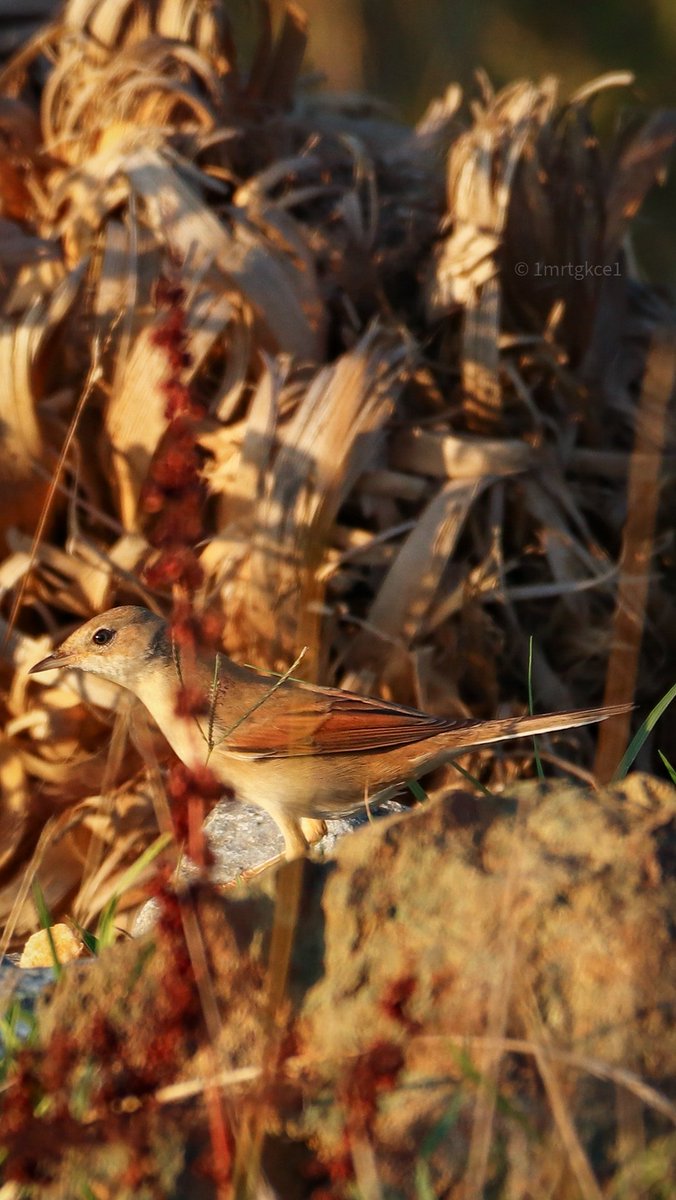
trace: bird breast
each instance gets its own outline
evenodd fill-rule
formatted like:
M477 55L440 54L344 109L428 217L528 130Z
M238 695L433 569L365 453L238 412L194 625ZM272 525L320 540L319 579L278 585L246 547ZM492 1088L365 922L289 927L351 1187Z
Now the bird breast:
M177 692L173 687L161 686L151 675L141 682L136 693L150 714L174 752L181 761L191 769L205 765L208 755L208 745L206 735L202 727L205 723L193 717L178 716L176 711L177 701Z

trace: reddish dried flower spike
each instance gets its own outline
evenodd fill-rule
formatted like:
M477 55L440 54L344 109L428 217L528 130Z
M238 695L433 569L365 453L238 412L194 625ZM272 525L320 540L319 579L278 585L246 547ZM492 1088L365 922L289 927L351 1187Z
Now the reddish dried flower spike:
M203 571L194 555L190 557L186 557L184 561L183 568L178 581L187 591L193 592L199 588L204 580L204 575Z
M382 1041L374 1044L365 1057L368 1067L372 1073L379 1090L391 1090L396 1084L400 1073L404 1065L404 1055L400 1046L393 1042Z
M144 577L149 586L156 588L160 588L175 584L181 584L189 591L194 591L202 584L204 575L193 551L180 545L171 547L161 554L155 562L145 568Z
M173 890L172 880L173 878L173 870L169 861L162 861L160 860L156 862L156 869L145 886L145 891L149 898L155 898L160 899L164 896L169 896L175 901L177 896Z
M193 397L191 391L184 385L169 382L163 389L168 397L164 415L171 421L175 419L187 418L194 422L203 418L207 412L204 405Z
M216 1188L217 1195L229 1191L228 1186L231 1182L232 1170L235 1148L235 1141L230 1130L224 1129L225 1139L219 1138L218 1154L213 1144L203 1151L194 1161L192 1165L192 1172L196 1177L209 1180Z
M174 765L170 772L168 782L168 793L172 802L181 803L186 802L190 795L197 795L204 799L213 801L219 799L225 790L223 785L207 766L198 766L192 770L179 762Z
M200 627L199 620L195 615L188 601L183 600L175 602L170 625L170 634L173 642L178 646L194 650L199 640Z
M146 512L153 514L161 511L165 498L164 491L151 481L146 480L142 488L140 500L141 506Z
M152 564L145 569L144 575L146 580L151 587L162 587L176 582L182 577L184 569L183 556L180 549L171 554L167 553L162 555Z
M414 975L407 975L394 980L387 987L381 1001L381 1005L387 1015L398 1022L411 1034L418 1033L421 1027L420 1023L410 1017L406 1010L408 1003L412 997L416 987L417 981Z
M187 717L209 715L209 696L200 688L185 685L179 689L176 702L176 715L180 717Z
M341 1185L351 1184L354 1179L354 1165L348 1136L344 1133L339 1149L329 1157L310 1163L305 1169L304 1174L309 1179L328 1176L330 1187L324 1182L312 1190L310 1200L340 1200L348 1194Z
M224 793L223 787L207 766L198 766L193 771L180 762L174 765L169 774L167 786L175 835L179 843L188 841L194 825L190 817L198 806L201 814L200 827L204 815ZM206 862L207 854L205 846L202 858ZM195 801L201 802L197 807ZM205 742L205 754L207 749Z
M154 460L150 469L150 476L153 482L157 487L165 489L181 489L189 485L194 486L196 469L198 464L194 446L189 439L182 437L167 446L161 456Z
M170 553L163 555L154 563L144 570L144 581L153 589L161 590L173 586L181 586L193 591L203 583L203 574L198 565L193 569L187 568L177 555Z
M199 500L195 502L194 497L186 496L182 501L175 497L167 498L163 509L159 515L155 527L149 535L148 540L154 548L177 552L179 548L183 550L184 566L187 566L186 550L199 539L202 529Z
M151 343L157 347L166 350L170 365L174 371L180 363L180 357L174 359L172 355L179 354L185 342L184 319L179 309L165 317L163 323L155 328L151 334Z
M208 800L218 800L225 794L233 798L234 796L232 789L224 788L223 784L206 765L202 765L195 768L192 773L195 788L201 796Z
M222 647L223 621L220 613L214 610L207 610L198 616L194 611L191 602L185 598L175 600L171 618L170 629L172 640L179 646L195 650L198 645L205 646L215 651L220 651Z
M189 390L186 385L179 380L172 379L163 386L163 390L167 400L165 414L168 420L172 420L190 412L191 408L191 399Z
M169 425L153 459L141 499L143 510L155 517L148 532L149 543L162 553L145 571L145 579L153 587L171 587L194 591L203 581L203 574L193 547L203 534L202 508L206 497L200 473L200 458L195 439L194 419L204 416L205 408L193 399L189 387L182 381L181 374L191 363L185 307L186 294L179 281L162 278L157 283L154 296L158 307L167 309L161 322L152 334L152 342L166 354L167 374L161 385L166 398L166 414Z
M208 647L215 650L220 650L223 642L223 619L221 614L213 610L208 610L201 615L200 622L200 637L202 642Z
M186 293L182 284L174 280L170 280L165 276L160 276L155 285L154 292L154 302L157 307L167 307L184 304L186 297Z
M352 1123L360 1129L368 1128L372 1123L376 1115L378 1094L391 1090L396 1084L405 1061L401 1047L395 1043L382 1040L375 1043L350 1066L341 1083L340 1090L347 1115Z
M198 621L191 602L186 598L179 598L177 597L174 602L172 613L172 625L174 632L182 624L187 624L196 633L198 629Z

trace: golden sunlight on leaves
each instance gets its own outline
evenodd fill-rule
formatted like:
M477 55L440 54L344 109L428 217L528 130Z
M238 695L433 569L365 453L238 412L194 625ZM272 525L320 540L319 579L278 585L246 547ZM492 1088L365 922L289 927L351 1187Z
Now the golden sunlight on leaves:
M307 644L306 675L459 715L515 711L523 692L528 635L536 631L533 688L542 708L591 702L602 694L631 448L626 425L653 332L672 318L662 302L634 280L622 237L675 139L674 118L656 113L624 139L619 153L601 147L593 132L590 107L597 92L625 78L600 79L566 102L552 79L483 92L468 112L456 86L434 101L413 131L372 110L305 91L296 78L305 26L293 6L273 39L264 20L251 72L242 69L225 13L215 5L92 3L66 5L65 15L5 70L0 126L7 180L16 179L3 203L4 314L1 319L0 465L5 613L21 602L1 655L7 687L3 752L4 886L13 892L42 822L71 813L86 847L92 844L81 806L102 786L115 699L111 685L75 674L27 685L25 668L74 623L114 603L130 601L167 609L169 593L143 576L155 556L141 499L152 462L168 449L166 352L155 288L162 275L179 278L185 295L185 354L175 385L189 386L203 411L194 428L208 501L197 549L203 579L194 600L218 618L228 653L282 671ZM144 786L144 762L125 733L115 775L100 794L102 820L114 829L118 800ZM649 601L653 636L673 640L666 595L657 575ZM72 862L51 899L57 915L74 891ZM38 545L30 545L51 479L54 493ZM490 775L489 757L480 752L473 769ZM40 65L39 104L28 84ZM638 690L660 684L639 671ZM68 435L64 468L54 475Z
M476 1196L491 1188L492 1152L523 1079L529 1107L495 1157L525 1197L534 1143L546 1149L536 1185L543 1196L614 1195L615 1133L605 1130L606 1177L599 1184L571 1114L585 1099L574 1072L615 1085L671 1121L674 1107L639 1075L666 1062L666 852L660 840L674 807L657 780L603 793L597 807L568 786L508 813L503 791L534 773L532 745L464 754L456 772L431 778L435 803L412 814L444 891L440 903L402 821L364 831L373 861L351 843L336 868L298 862L250 889L207 895L203 814L223 791L209 767L179 767L163 736L123 687L66 666L28 675L79 624L115 605L141 605L170 619L165 658L180 671L202 637L213 650L282 675L300 660L302 677L461 719L523 715L531 684L538 711L631 701L651 706L674 683L673 368L656 370L655 347L673 347L676 313L668 296L642 279L631 246L633 224L676 143L674 112L640 113L601 136L594 102L609 90L630 106L629 74L602 75L568 98L552 76L495 89L483 74L470 96L451 83L411 128L370 97L322 92L302 71L309 22L298 4L175 0L71 0L0 72L0 944L18 950L39 925L34 883L56 929L66 918L101 933L102 947L129 933L151 882L160 911L156 946L137 939L119 946L122 974L106 955L68 968L93 991L72 1046L68 996L47 1017L46 1053L14 1063L17 1180L37 1180L31 1136L49 1126L49 1154L58 1160L62 1129L92 1146L140 1111L147 1141L122 1168L127 1196L139 1194L160 1103L179 1134L189 1094L221 1161L202 1196L257 1198L257 1168L298 1139L303 1197ZM582 729L540 750L551 771L592 779L594 734ZM179 699L211 751L220 674L207 688L182 685ZM414 1109L432 1149L405 1192L397 1191L399 1143L418 1138ZM299 1003L289 994L305 907L313 913ZM670 709L640 764L657 770L676 729ZM355 954L328 979L318 959L349 933ZM416 958L406 939L429 906L436 932ZM618 1101L619 1138L644 1144L642 1120ZM179 895L171 884L184 851L205 873ZM186 1172L175 1141L151 1186ZM599 760L608 779L620 751L610 723ZM644 1051L638 1044L653 982L660 998ZM442 1002L461 1031L440 1048ZM363 31L350 3L340 14L359 49ZM640 900L635 925L622 889L627 876ZM17 1012L0 1027L2 1044L13 1045ZM577 951L569 913L573 905L586 939ZM595 1023L606 998L613 1008L602 1036ZM461 1086L459 1109L449 1110L448 1079ZM351 1020L330 1026L337 995ZM27 962L52 965L50 941ZM560 1049L572 1028L586 1049ZM472 781L492 803L477 810ZM148 846L164 856L151 874ZM92 1176L91 1195L113 1195ZM336 907L318 916L324 892Z

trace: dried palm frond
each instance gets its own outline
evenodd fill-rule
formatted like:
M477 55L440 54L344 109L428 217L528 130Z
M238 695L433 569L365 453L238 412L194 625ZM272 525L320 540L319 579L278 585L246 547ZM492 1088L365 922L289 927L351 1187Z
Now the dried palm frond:
M495 94L483 79L480 99L467 109L455 85L436 101L413 130L396 122L374 101L314 94L298 81L306 24L295 4L286 5L275 37L268 3L261 4L252 54L239 53L224 6L214 0L74 0L0 74L0 362L0 455L3 726L0 777L5 791L2 913L31 918L16 885L45 820L72 822L43 860L53 917L60 914L130 804L138 823L110 872L90 875L83 910L92 913L154 826L138 751L124 742L111 785L105 768L116 699L100 685L71 675L50 686L26 681L26 670L70 624L108 605L129 600L168 610L171 593L143 575L156 556L142 495L168 443L166 315L157 299L160 279L179 280L182 344L174 350L172 386L191 389L198 414L190 422L207 499L198 547L197 600L220 619L225 650L263 666L284 670L307 644L306 672L444 712L479 713L523 707L529 634L534 634L533 683L539 705L590 704L602 697L623 526L635 404L653 331L674 324L669 304L633 275L627 240L632 219L676 139L674 114L654 114L602 145L593 122L593 97L629 77L605 77L561 103L556 81L518 82ZM658 514L643 654L637 672L639 696L665 686L676 648L662 564L673 554L673 532ZM494 783L531 767L523 757L493 765L485 753L472 765ZM54 495L40 538L33 543L50 477ZM673 487L674 446L664 443L665 489Z

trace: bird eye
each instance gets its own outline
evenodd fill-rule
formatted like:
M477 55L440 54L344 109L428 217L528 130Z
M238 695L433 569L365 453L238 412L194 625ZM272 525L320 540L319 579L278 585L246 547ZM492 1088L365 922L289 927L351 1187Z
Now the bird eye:
M92 634L92 642L101 646L108 644L115 637L115 631L107 628L99 628Z

